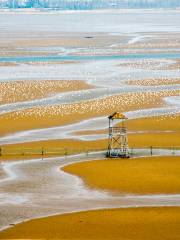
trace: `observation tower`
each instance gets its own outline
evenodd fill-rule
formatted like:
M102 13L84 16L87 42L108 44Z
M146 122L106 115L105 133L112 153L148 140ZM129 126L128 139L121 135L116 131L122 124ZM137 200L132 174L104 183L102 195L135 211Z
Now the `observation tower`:
M109 133L108 146L107 157L114 158L119 158L117 157L124 158L129 158L128 138L127 135L127 129L125 124L127 119L123 114L116 112L115 113L108 117L109 121Z

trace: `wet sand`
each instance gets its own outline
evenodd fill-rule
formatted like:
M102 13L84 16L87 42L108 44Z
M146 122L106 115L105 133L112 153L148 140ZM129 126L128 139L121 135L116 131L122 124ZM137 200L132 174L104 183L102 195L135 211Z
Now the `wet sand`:
M28 155L32 153L37 152L41 155L43 147L45 154L57 152L61 155L68 154L68 155L77 153L82 152L86 152L99 150L103 150L107 149L108 143L108 139L96 140L84 140L58 139L60 140L38 141L25 142L14 144L2 145L2 150L5 155L9 155L13 154L18 155L22 155L23 153ZM171 133L159 133L153 132L155 133L145 133L129 134L128 139L129 144L129 148L149 148L149 155L151 146L159 148L170 148L172 153L174 148L179 147L179 140L180 134L175 132Z
M105 159L107 160L78 163L64 167L63 170L71 174L78 176L84 180L85 184L93 189L103 190L105 191L110 190L115 193L124 194L170 194L174 193L175 194L180 193L180 183L179 178L180 164L179 157L143 157L145 158L125 159Z
M53 53L53 46L54 48L58 46L68 48L79 48L83 47L86 48L87 46L92 47L102 47L111 45L115 42L116 43L124 43L129 37L124 35L114 36L106 34L100 33L80 33L82 32L72 33L74 32L69 33L63 32L59 34L58 32L53 33L47 32L42 34L41 38L40 36L33 37L25 35L18 39L17 37L6 38L6 32L4 38L1 38L1 45L5 51L3 51L3 55L7 56L11 56L16 55L16 53L23 55L28 52L29 48L35 48L35 50L41 49L40 50L35 52L39 54L39 55L43 52L44 55L44 51L40 51L44 49L42 48L45 47L51 48L49 52L49 53ZM10 49L8 44L7 46L7 41L11 43L11 47ZM51 37L48 36L50 33ZM88 36L90 37L92 38L88 38Z
M2 146L7 144L10 146L5 146L4 149L11 149L16 148L22 151L23 147L28 148L28 147L32 148L36 147L39 152L42 147L48 148L48 143L50 148L60 147L62 149L66 148L66 143L68 150L77 148L79 151L79 147L87 149L104 149L107 147L107 143L108 131L107 133L108 124L107 117L99 117L97 118L90 119L67 125L57 127L18 132L11 135L8 135L0 138L0 142ZM130 118L127 122L129 142L130 147L156 146L163 147L175 147L179 145L178 138L180 133L179 114L170 114L169 108L157 108L153 109L128 112L125 115ZM153 133L157 137L153 139ZM150 115L154 115L154 117L150 117ZM179 108L177 106L177 113ZM137 137L138 141L135 141Z
M100 131L107 128L107 121L106 117L114 111L126 112L131 119L128 123L130 147L158 146L165 147L179 144L179 117L164 119L165 116L155 119L143 119L144 113L147 117L165 114L174 114L179 112L178 106L173 104L174 98L168 102L163 97L174 96L179 96L179 59L165 59L158 54L156 59L108 60L98 61L94 59L90 61L45 62L27 62L22 59L17 63L4 62L0 63L0 86L3 96L1 103L11 103L7 106L1 106L0 127L1 142L7 150L27 148L59 148L64 153L72 154L84 149L85 152L107 147L106 135L99 138L88 136L86 131ZM130 19L128 14L110 13L95 13L89 13L81 13L86 21L82 21L78 14L33 14L1 13L0 17L2 25L0 44L0 57L46 56L67 56L71 55L96 57L105 55L112 56L117 54L172 53L178 53L180 48L179 35L179 14L168 14L169 18L163 14L154 15L141 13ZM16 223L39 217L65 213L69 212L105 208L159 206L179 206L178 182L171 178L171 189L174 194L163 195L152 183L151 191L154 195L123 195L115 196L109 191L94 190L86 187L81 179L64 172L58 169L68 164L89 160L103 159L104 153L50 158L32 160L25 156L22 161L14 161L10 162L8 157L0 159L0 202L1 206L0 229L4 228ZM67 221L62 220L60 228L58 224L61 217L54 217L53 225L49 224L49 218L38 220L37 225L28 226L25 231L24 225L13 228L9 232L0 234L0 238L34 238L60 237L65 233L62 237L79 238L93 237L91 225L103 239L111 235L112 239L121 237L127 237L126 233L130 233L131 239L161 237L169 239L179 237L177 225L179 220L179 208L144 208L138 209L114 210L115 215L112 210L74 214L75 218L67 214ZM167 155L172 154L173 149L167 150L154 150L153 154ZM158 167L152 170L159 176L162 169L167 173L165 166L160 161ZM79 215L83 214L83 228L73 228L79 220ZM149 155L149 149L140 150L136 149L135 153L140 156ZM172 161L165 164L174 174L176 169ZM158 184L159 188L166 193L165 184ZM118 221L116 225L109 219L109 214ZM56 93L61 93L58 98L48 99ZM165 176L160 176L156 181L166 181ZM105 215L107 222L98 222L97 218L104 219ZM78 129L82 131L81 135L75 134ZM122 218L125 224L121 233ZM137 230L133 236L132 225ZM93 85L96 89L90 90L89 86ZM172 227L171 231L167 228L167 224ZM143 176L143 172L139 172L142 178L147 176ZM142 222L138 217L147 220ZM145 163L143 169L148 170ZM26 22L21 20L26 16ZM102 229L107 236L102 235ZM39 223L46 228L39 227ZM125 21L119 21L119 17ZM153 230L157 233L152 235ZM142 15L144 21L142 26ZM15 95L12 90L17 91ZM85 120L90 122L81 122Z
M149 133L152 132L178 132L180 131L180 114L166 114L168 115L151 116L147 117L127 119L126 125L128 128L128 133L132 133L143 132L141 133L148 131ZM79 135L87 135L104 134L108 134L108 128L103 128L105 129L95 130L87 130L75 131L74 134Z
M129 131L133 130L135 131L142 130L150 130L154 131L158 130L163 131L180 131L180 114L178 113L179 114L166 115L162 115L158 116L141 118L135 119L129 119L127 122L127 126Z
M179 52L180 46L179 33L169 33L167 30L160 34L157 32L148 32L120 33L113 32L109 33L96 31L97 32L88 32L84 33L80 30L76 32L71 31L69 32L64 31L58 32L59 31L48 32L50 31L42 32L41 30L41 37L39 37L40 32L38 30L36 33L32 31L20 32L15 32L13 34L6 29L2 34L0 41L1 45L0 52L0 56L24 56L32 54L37 55L44 55L57 53L57 47L70 48L77 48L81 52L83 48L87 48L87 46L91 48L100 48L102 53L103 49L101 48L107 48L107 54L111 48L111 52L119 54L138 52L143 53L147 52L151 53L154 52L159 53L167 51L175 52ZM50 51L44 51L47 46ZM19 37L15 36L19 33Z
M0 168L0 179L2 179L6 177L6 173L5 172L2 168L1 166ZM1 164L1 157L0 159L0 166Z
M98 118L91 119L68 125L51 128L40 129L14 133L14 134L0 138L0 141L4 152L17 152L18 155L23 153L23 149L31 148L32 152L37 152L41 154L43 146L48 151L53 148L57 149L58 147L60 152L64 153L64 148L68 150L69 154L84 150L85 151L100 149L107 149L107 138L108 134L107 130L108 126L107 117L100 117ZM129 147L147 147L151 146L156 147L175 147L179 146L180 123L179 118L180 118L179 114L159 115L162 112L156 108L157 112L153 113L152 109L143 111L132 112L125 114L130 118L127 122L129 143ZM156 114L153 118L148 115L150 115ZM143 117L143 115L147 113L147 117Z
M66 165L83 161L101 159L105 158L103 152L91 153L87 156L86 154L54 158L48 158L25 161L3 162L1 167L8 176L0 181L0 194L1 214L0 223L1 229L16 223L35 218L47 216L55 214L60 214L69 212L87 210L109 208L147 206L179 206L179 202L180 195L176 194L160 195L129 195L125 194L113 196L110 192L93 190L86 187L80 178L66 173L59 169ZM160 154L169 154L167 150L162 150ZM147 152L138 151L137 154L142 155L146 154Z
M125 94L117 95L95 100L83 101L78 103L70 104L65 104L50 106L36 107L29 109L5 114L0 116L0 126L6 124L7 128L0 128L0 134L5 135L10 133L14 133L18 131L28 130L41 128L45 128L73 123L77 122L94 117L107 116L111 114L116 111L122 112L136 110L145 109L155 107L167 106L166 105L162 98L169 96L179 95L179 91L171 91L149 92L139 93Z
M6 238L11 239L17 238L20 239L27 238L38 239L47 238L70 239L108 239L119 240L130 239L135 240L139 239L154 240L179 240L180 230L179 226L180 222L180 208L173 207L160 208L157 207L153 208L134 208L122 209L104 210L90 211L68 214L29 221L18 225L6 231L0 233L0 239Z

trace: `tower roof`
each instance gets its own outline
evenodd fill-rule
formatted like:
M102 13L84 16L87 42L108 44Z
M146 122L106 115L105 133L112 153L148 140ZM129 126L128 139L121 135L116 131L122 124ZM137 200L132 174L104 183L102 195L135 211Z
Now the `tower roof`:
M107 118L111 119L127 119L127 118L124 114L117 112L114 113Z

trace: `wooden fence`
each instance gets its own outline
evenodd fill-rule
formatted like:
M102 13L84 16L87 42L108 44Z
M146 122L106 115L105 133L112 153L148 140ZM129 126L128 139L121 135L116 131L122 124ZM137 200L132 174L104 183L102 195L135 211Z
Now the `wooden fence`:
M11 148L4 146L6 147L0 147L0 157L11 156L60 156L64 156L84 153L88 155L89 153L94 152L104 151L104 153L108 150L106 149L83 149L63 148L45 148L43 147L39 148L33 147L35 148ZM132 156L138 155L139 152L143 152L147 155L151 156L156 155L163 151L168 153L166 154L175 155L180 154L180 146L160 147L147 146L147 147L140 148L130 147L129 150L129 155Z

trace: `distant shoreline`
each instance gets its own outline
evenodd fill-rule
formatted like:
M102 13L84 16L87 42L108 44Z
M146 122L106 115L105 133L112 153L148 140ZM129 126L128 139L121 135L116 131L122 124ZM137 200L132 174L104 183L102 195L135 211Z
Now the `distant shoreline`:
M156 14L165 12L170 13L178 13L180 12L180 8L139 8L135 9L135 8L128 9L124 8L120 9L111 8L107 9L95 9L89 10L91 9L85 10L86 9L79 10L81 9L76 10L72 10L56 8L13 8L0 8L0 13L25 13L29 14L32 13L38 13L44 14L51 13L55 13L60 14L58 13L64 14L69 13L67 14L74 13L81 13L79 12L85 13L83 12L88 13L110 13L114 12L115 13L158 13Z

